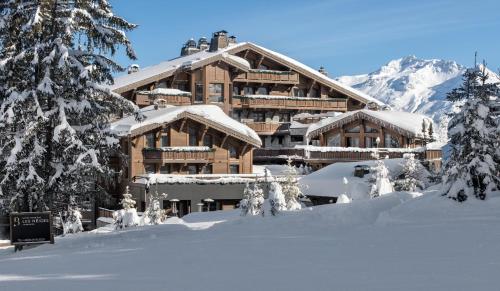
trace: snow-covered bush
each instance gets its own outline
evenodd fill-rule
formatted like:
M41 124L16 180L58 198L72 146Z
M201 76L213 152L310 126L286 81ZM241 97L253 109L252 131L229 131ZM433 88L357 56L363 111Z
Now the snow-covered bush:
M286 206L287 210L298 210L302 208L302 206L299 200L303 195L299 187L297 179L297 173L295 168L292 164L291 158L287 162L287 167L285 171L286 175L285 183L283 183L282 190L285 198Z
M448 126L449 145L451 149L450 159L445 163L443 181L443 193L452 199L462 202L471 197L483 200L494 191L500 188L500 150L500 140L498 136L498 125L490 107L494 103L490 101L495 98L500 98L498 84L487 83L488 77L483 64L483 68L477 68L466 70L463 77L464 81L462 86L449 93L447 99L454 102L463 102L458 113L453 114Z
M113 215L114 223L117 229L121 229L125 227L136 226L140 224L140 219L135 208L136 202L132 197L132 195L129 191L128 185L124 194L123 193L123 198L120 202L123 209L114 212Z
M68 209L66 213L66 219L65 221L61 221L62 223L63 230L63 234L74 233L78 233L83 231L83 226L81 221L82 217L82 215L78 206L78 205L75 200L74 196L70 196L69 200Z
M389 171L386 166L382 159L378 159L375 166L372 170L373 174L372 178L374 182L371 189L370 195L372 198L384 195L393 192L394 190L389 178Z
M284 196L282 190L282 186L277 182L272 182L270 185L268 201L269 203L269 210L272 216L273 215L277 215L279 212L287 210L285 197Z
M165 210L161 208L160 203L161 199L167 197L167 194L164 193L160 194L156 191L153 193L149 194L148 204L144 213L141 220L141 225L155 225L159 224L163 222L165 218Z
M264 195L263 191L256 182L252 183L247 183L244 191L243 198L240 202L240 207L242 211L242 215L244 216L248 214L253 215L257 215L262 214L263 216Z
M339 204L343 204L350 203L351 201L351 200L346 194L342 194L338 196L336 203Z
M403 169L399 180L395 181L394 186L395 190L400 191L407 191L414 192L420 189L425 189L425 182L421 180L423 176L424 168L419 161L415 159L415 155L411 153L407 153L402 157L404 158Z

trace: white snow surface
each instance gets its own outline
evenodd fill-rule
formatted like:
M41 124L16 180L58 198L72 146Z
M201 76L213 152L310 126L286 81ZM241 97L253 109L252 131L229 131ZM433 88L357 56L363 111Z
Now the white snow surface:
M370 167L376 166L376 160L370 160L368 161L346 162L332 164L319 170L301 178L298 182L302 185L303 193L307 195L329 197L337 197L345 193L351 199L356 200L369 199L371 186L368 181L373 173L365 174L363 178L355 177L354 170L356 165L366 165ZM402 172L404 159L382 159L389 171L389 176L395 177ZM347 186L343 180L345 176L348 180Z
M161 95L180 96L191 96L191 92L179 90L180 89L166 88L156 88L150 91L141 91L138 93L143 93L155 95Z
M261 140L254 130L226 115L221 108L215 105L202 105L180 106L168 106L155 109L153 105L142 108L141 110L142 114L147 118L142 121L137 121L134 115L123 118L111 124L111 129L119 135L124 136L129 134L134 130L148 125L168 123L177 120L180 114L186 112L220 124L225 127L235 131L253 140L256 145L261 145Z
M16 253L11 249L0 250L0 286L6 290L120 290L255 290L256 286L265 290L497 290L500 283L498 272L500 257L500 196L492 197L485 201L472 200L468 203L460 204L440 196L431 190L421 196L403 192L395 193L370 200L354 201L348 204L331 204L282 213L278 216L239 216L237 211L191 214L182 219L168 219L167 224L131 228L119 231L102 228L93 232L57 237L54 245L46 245Z

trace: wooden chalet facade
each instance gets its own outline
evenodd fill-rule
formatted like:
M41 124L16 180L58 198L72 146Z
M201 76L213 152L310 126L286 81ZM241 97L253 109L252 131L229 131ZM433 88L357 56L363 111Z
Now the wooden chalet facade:
M225 31L215 32L209 44L206 39L202 39L197 43L192 39L183 46L181 57L170 60L148 68L131 70L129 74L117 78L111 89L141 106L148 106L161 99L172 105L205 104L217 105L236 120L246 124L258 133L263 142L263 147L285 147L289 145L291 137L288 129L293 115L300 113L345 112L363 108L370 102L381 103L367 95L343 85L328 77L324 71L317 71L283 55L249 42L237 43L234 37L229 37Z

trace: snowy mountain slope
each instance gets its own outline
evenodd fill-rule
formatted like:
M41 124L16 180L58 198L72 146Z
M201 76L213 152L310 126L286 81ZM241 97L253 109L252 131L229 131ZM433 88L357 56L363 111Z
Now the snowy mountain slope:
M462 75L466 68L456 62L436 59L427 60L418 58L414 56L408 56L403 58L394 60L383 66L380 69L368 74L352 76L342 76L337 79L342 83L351 86L376 98L388 104L394 109L404 111L421 113L432 117L435 123L441 127L446 126L447 120L445 113L453 111L453 106L450 102L446 101L446 94L454 88L458 87L462 82ZM500 81L499 76L490 70L487 70L490 76L490 82L496 82Z

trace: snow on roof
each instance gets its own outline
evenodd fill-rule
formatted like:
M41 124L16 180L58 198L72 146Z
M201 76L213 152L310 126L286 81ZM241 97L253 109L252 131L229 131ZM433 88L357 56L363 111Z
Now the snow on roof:
M150 91L144 90L146 91L139 91L140 93L156 95L160 95L179 96L191 96L191 92L179 90L180 89L164 88L157 88Z
M362 117L370 119L376 119L372 121L381 121L393 125L396 130L398 129L406 132L414 136L422 137L422 125L424 121L428 124L432 123L432 119L420 114L398 111L377 111L366 109L348 112L337 116L324 119L310 126L306 134L309 137L313 137L320 133L331 129L351 121L352 118L360 118Z
M122 75L114 79L114 84L110 86L110 90L118 90L123 87L130 86L136 83L143 82L149 79L155 79L161 76L167 77L175 72L179 68L187 66L192 66L199 62L215 57L226 58L231 62L240 64L241 66L250 67L249 63L245 60L236 56L231 56L227 54L228 50L244 45L244 43L232 44L226 48L211 52L207 50L202 51L185 56L180 57L165 61L153 66L146 67L134 73Z
M221 108L215 105L202 105L180 106L168 106L167 107L155 109L153 105L141 109L141 113L147 118L141 122L136 120L134 115L123 118L111 124L111 128L117 135L122 136L133 134L141 129L145 127L154 128L163 124L171 122L187 116L198 117L209 122L214 126L219 125L228 130L228 133L238 138L257 146L261 146L261 140L257 134L250 128L226 115Z
M380 105L384 105L386 104L360 91L334 80L314 69L296 60L284 55L263 47L252 43L247 43L251 46L254 46L283 61L290 64L292 68L295 67L303 70L313 75L317 78L337 89L339 89L348 95L354 95L367 103L369 102L373 102Z

